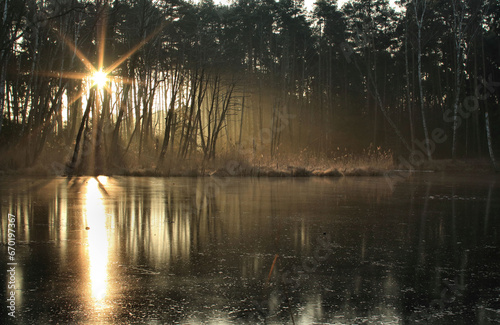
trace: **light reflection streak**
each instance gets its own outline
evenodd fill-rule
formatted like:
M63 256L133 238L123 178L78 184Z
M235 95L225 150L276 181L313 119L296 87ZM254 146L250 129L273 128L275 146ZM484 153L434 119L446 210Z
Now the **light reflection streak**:
M104 307L104 299L106 296L108 288L108 242L106 226L106 215L101 192L99 188L99 182L94 178L90 178L87 183L86 192L85 219L88 232L88 245L89 267L89 272L91 287L91 295L97 307ZM99 180L103 185L106 181L100 178Z

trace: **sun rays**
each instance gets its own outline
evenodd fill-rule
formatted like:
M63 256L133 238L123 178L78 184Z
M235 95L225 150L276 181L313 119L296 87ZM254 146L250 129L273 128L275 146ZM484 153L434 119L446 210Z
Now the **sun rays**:
M98 19L97 28L96 41L97 66L93 64L89 58L76 46L74 41L56 29L58 36L82 63L85 68L85 72L66 71L54 72L56 71L43 72L39 72L39 74L65 79L82 80L88 87L83 86L79 93L68 102L69 106L81 98L90 88L95 87L99 91L105 91L111 94L111 88L110 83L116 82L127 83L132 83L133 79L115 75L112 73L137 52L163 29L168 21L164 21L150 34L144 38L123 55L119 55L115 61L106 66L104 64L106 56L105 47L107 19L107 15L101 12L102 17Z

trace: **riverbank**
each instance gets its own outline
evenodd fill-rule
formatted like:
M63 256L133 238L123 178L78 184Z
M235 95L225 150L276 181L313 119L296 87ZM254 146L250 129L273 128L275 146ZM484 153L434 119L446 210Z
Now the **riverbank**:
M174 177L206 177L210 176L217 177L381 177L394 170L409 172L410 170L387 161L375 161L349 164L332 161L323 161L303 166L277 162L262 164L250 164L244 161L234 160L219 161L206 164L198 164L191 161L181 165L179 164L167 166L162 168L150 167L122 168L112 168L103 173L104 175ZM488 159L480 159L458 160L445 159L423 162L411 172L434 172L454 174L495 174L495 170ZM53 176L65 176L69 174L65 165L60 164L38 165L28 168L0 170L0 175Z

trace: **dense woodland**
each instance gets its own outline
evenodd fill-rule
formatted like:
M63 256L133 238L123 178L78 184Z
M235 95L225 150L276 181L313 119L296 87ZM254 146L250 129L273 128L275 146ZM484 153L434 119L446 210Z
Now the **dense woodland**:
M312 10L307 10L301 0L240 0L228 5L217 5L210 1L195 3L178 0L30 0L24 1L2 0L0 38L0 169L13 169L41 165L71 173L99 173L131 168L166 168L172 164L205 163L230 157L254 162L258 159L289 159L312 155L332 160L346 152L390 151L396 163L419 165L424 159L494 157L500 149L500 0L419 0L401 1L398 8L391 7L388 0L353 0L339 8L336 1L318 0ZM100 69L109 75L105 87L96 84L90 76Z

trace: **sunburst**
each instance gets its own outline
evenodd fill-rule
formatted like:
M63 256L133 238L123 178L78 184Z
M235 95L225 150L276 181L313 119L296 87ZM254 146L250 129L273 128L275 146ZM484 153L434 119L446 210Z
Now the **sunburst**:
M114 62L104 68L105 44L104 40L106 36L106 15L104 15L98 35L97 44L98 42L98 48L97 52L98 56L98 63L96 68L87 57L76 47L75 43L62 33L58 31L59 36L74 54L78 57L85 67L86 72L63 72L59 73L51 72L41 74L63 78L87 81L91 83L91 87L95 87L99 90L105 90L111 93L111 89L108 83L115 81L121 81L125 83L130 83L133 81L124 77L117 77L112 75L113 71L119 67L146 44L162 30L169 21L163 21L154 31L133 47L126 53ZM70 105L82 97L86 91L85 86L68 104Z

